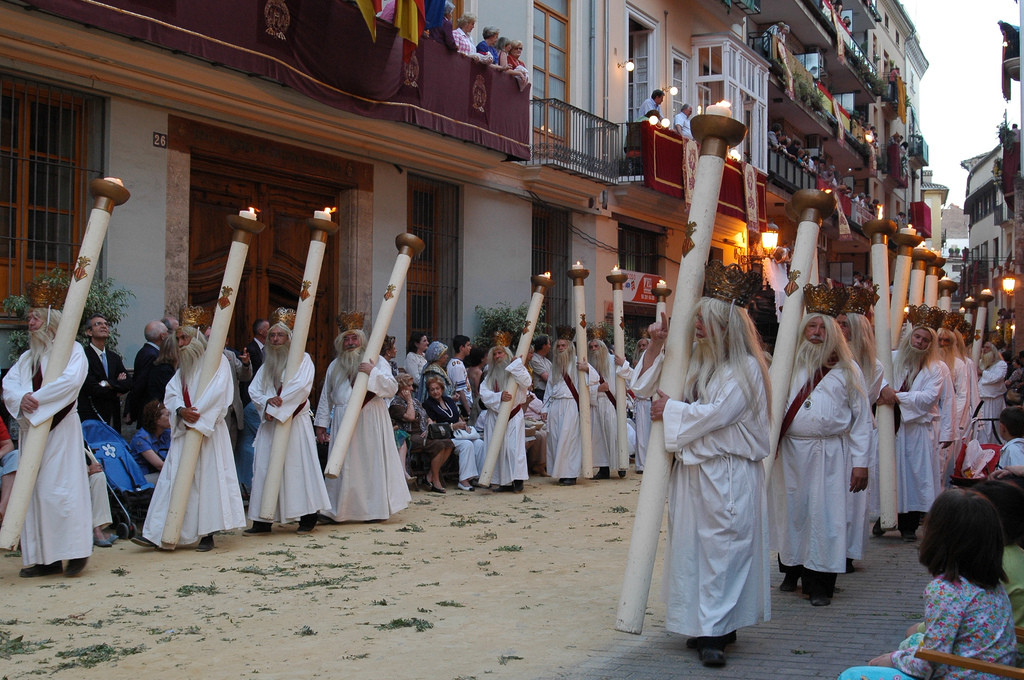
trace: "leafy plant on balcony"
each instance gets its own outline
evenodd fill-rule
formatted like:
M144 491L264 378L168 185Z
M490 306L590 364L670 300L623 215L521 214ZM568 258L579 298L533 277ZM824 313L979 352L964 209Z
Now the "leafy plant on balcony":
M1005 120L998 125L997 130L998 139L1005 150L1009 150L1016 141L1016 134L1009 126Z
M812 80L802 73L794 72L794 92L799 100L816 112L824 111L819 90Z

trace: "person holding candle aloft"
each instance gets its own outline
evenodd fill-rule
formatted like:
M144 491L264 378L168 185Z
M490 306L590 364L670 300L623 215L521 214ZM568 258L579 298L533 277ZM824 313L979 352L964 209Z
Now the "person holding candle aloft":
M591 402L593 455L594 466L598 469L593 478L597 480L610 479L610 468L613 464L618 468L617 455L617 427L615 397L615 383L617 375L628 376L632 373L632 369L622 357L613 356L603 338L602 329L594 329L593 333L594 337L588 342L588 359L592 367L599 375L599 383L596 396Z
M22 578L64 573L67 577L82 573L93 547L92 517L88 475L82 449L83 438L80 418L74 407L88 370L86 356L81 345L74 342L68 363L57 379L43 386L42 378L48 364L61 314L54 306L63 300L63 293L43 282L29 287L30 312L28 316L29 348L3 378L3 398L8 411L18 419L23 438L31 425L53 418L21 535L21 551L24 567L19 574ZM68 560L67 568L63 569L62 560Z
M667 316L649 327L651 342L634 374L633 389L639 395L652 395L652 419L664 421L666 449L673 454L668 501L669 528L665 562L664 591L667 629L691 637L686 646L696 649L704 666L722 666L725 662L724 647L735 640L737 629L770 619L768 533L763 460L768 454L768 373L763 346L745 307L761 287L760 275L712 261L704 278L703 297L697 302L693 351L684 382L684 401L671 400L658 388L664 357L662 350L669 332Z
M480 385L480 397L486 409L481 415L486 452L494 431L496 418L502 402L513 400L512 395L504 389L507 376L512 375L518 384L513 408L505 431L504 442L499 452L492 478L492 484L496 484L498 491L522 491L524 482L529 478L526 453L525 416L523 410L527 401L535 398L529 390L532 380L528 370L519 357L512 358L509 348L511 337L503 332L495 336L495 344L488 353L487 360L488 371Z
M576 371L588 371L587 389L591 390L592 402L596 396L600 376L586 362L578 362L573 341L575 330L571 327L558 327L557 332L558 338L555 345L551 371L545 391L544 410L548 416L547 469L551 476L557 478L560 485L567 486L575 485L580 474L582 461L578 392L580 387L575 384Z

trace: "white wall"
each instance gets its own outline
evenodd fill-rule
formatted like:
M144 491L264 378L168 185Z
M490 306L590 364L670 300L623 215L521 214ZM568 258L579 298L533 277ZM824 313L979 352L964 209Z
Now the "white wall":
M148 320L163 317L165 298L165 245L167 166L166 149L153 146L153 132L167 133L167 116L165 112L139 103L113 98L109 101L106 137L108 144L105 169L107 175L121 178L132 195L128 202L113 210L103 251L104 276L112 278L136 295L119 325L119 349L128 367L132 365L135 355L144 342L143 329Z
M373 320L380 308L398 253L395 244L395 237L407 230L407 173L399 171L394 165L386 163L374 163L373 215L373 253L372 310L365 310L367 317L364 325L368 333L372 328ZM408 335L406 324L408 302L404 285L387 334L395 335L399 361L403 359Z

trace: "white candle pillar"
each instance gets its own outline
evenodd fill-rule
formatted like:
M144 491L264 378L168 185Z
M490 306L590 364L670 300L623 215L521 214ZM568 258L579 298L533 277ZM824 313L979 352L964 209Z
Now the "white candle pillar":
M949 278L944 275L938 282L937 286L939 291L938 307L948 312L952 310L952 295L958 288L958 283Z
M399 291L403 287L412 257L421 252L425 245L423 241L411 233L403 233L396 236L395 243L399 252L381 304L361 361L376 364L386 334L399 299ZM369 376L359 371L356 376L349 402L354 408L346 408L337 432L332 432L329 455L324 475L329 478L335 478L339 475L356 427L361 410L358 405L362 404L367 392Z
M201 364L199 383L194 392L196 400L204 392L216 374L221 361L244 267L252 237L265 229L265 225L257 220L253 211L245 210L236 215L229 215L227 219L232 231L232 241L220 290L221 294L216 305L210 333ZM180 538L181 529L204 435L194 428L187 428L175 476L172 482L169 504L161 540L162 548L174 549Z
M872 279L878 283L878 297L874 309L875 331L874 335L876 355L883 367L883 376L887 384L892 385L893 381L892 350L889 312L890 308L889 292L886 283L889 279L887 238L897 234L896 224L892 220L879 219L866 222L862 228L871 240L871 263ZM885 531L897 527L897 485L895 439L895 419L893 406L878 404L875 413L878 441L879 477L877 481L880 501L880 524Z
M512 395L512 400L501 402L493 428L491 438L488 444L485 461L478 480L479 485L486 487L490 484L500 451L504 443L508 423L517 395L519 386L514 377L510 375L505 380L504 390ZM543 276L538 275L531 277L533 292L527 314L525 327L514 355L525 363L533 338L537 322L546 292L555 283L546 272Z
M660 389L673 399L682 399L683 381L689 361L694 331L695 307L702 293L705 264L709 255L726 156L730 147L742 142L747 128L740 122L724 115L716 115L709 110L709 114L694 116L690 124L695 138L701 145L695 179L695 185L679 270L660 383ZM617 630L638 634L642 631L662 520L667 499L671 457L665 447L663 422L653 421L627 561L615 626Z
M891 343L893 347L898 346L904 319L904 312L907 302L912 256L914 248L923 241L923 237L919 236L912 227L908 227L895 234L891 240L897 245L897 254L893 277L892 292L890 304L890 317Z
M938 283L942 273L941 269L945 262L945 257L944 259L932 250L931 256L927 263L924 291L924 304L934 307L938 306L939 290Z
M586 479L593 478L592 423L590 408L590 393L588 385L589 371L576 370L577 379L576 384L578 398L581 454L581 475ZM573 280L575 338L577 362L588 363L588 347L584 281L590 273L578 262L569 269L568 276Z
M658 284L652 287L652 293L656 299L655 322L661 322L662 314L667 313L667 297L671 295L672 290L668 288L663 280L659 280Z
M982 348L987 339L988 331L987 325L988 305L995 298L988 288L981 290L977 297L977 321L975 328L974 342L972 346L972 358L976 366L979 364Z
M616 375L615 388L617 431L617 454L618 468L620 477L624 477L628 468L629 453L626 394L627 388L625 378ZM613 293L613 319L614 351L615 355L625 358L623 284L628 280L628 276L620 272L617 265L606 278L612 285Z
M131 195L119 178L92 179L89 188L94 200L83 239L65 298L61 321L56 331L42 384L49 384L59 377L67 367L84 311L87 297L114 207L125 203ZM18 544L50 431L52 418L21 432L18 470L0 532L0 546L12 551Z
M791 377L799 338L799 329L804 312L803 287L807 284L817 256L817 243L821 222L833 214L836 208L836 200L834 194L816 190L801 190L796 192L787 208L787 212L798 224L790 271L791 282L787 287L788 296L783 307L769 373L771 385L771 405L770 454L764 459L765 479L770 479L771 469L775 459L782 422L788 403Z
M296 314L283 382L287 383L295 376L301 367L305 354L307 340L328 236L338 231L338 225L333 222L328 211L316 211L315 217L307 220L307 225L311 232L311 239L308 250L306 263L296 306ZM274 431L259 513L261 520L273 521L279 497L292 422L290 415L285 421L278 422Z
M928 264L932 256L931 251L922 247L918 247L913 249L912 258L912 265L910 274L907 306L917 306L924 303L924 295L926 272Z

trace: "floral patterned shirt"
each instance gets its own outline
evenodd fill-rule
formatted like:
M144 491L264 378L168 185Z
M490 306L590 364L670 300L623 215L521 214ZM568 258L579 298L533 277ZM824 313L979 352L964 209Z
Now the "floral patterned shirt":
M1006 592L1001 584L988 591L960 577L955 583L938 576L925 587L925 631L921 643L922 647L1002 664L1016 665L1016 641L1012 611ZM990 677L976 671L942 665L933 668L932 664L914 656L916 648L892 652L891 659L896 668L916 678L977 679Z

